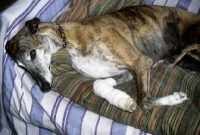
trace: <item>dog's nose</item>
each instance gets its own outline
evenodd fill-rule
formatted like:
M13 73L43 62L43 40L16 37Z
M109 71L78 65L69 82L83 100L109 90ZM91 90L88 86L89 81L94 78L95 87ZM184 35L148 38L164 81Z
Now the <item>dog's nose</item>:
M41 91L44 92L49 92L51 88L51 87L50 83L46 82L43 82L42 84Z

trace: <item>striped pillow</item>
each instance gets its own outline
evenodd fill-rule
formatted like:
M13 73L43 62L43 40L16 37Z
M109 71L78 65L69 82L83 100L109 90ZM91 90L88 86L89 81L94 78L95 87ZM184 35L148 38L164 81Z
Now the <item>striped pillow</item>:
M68 54L65 50L61 50L53 56L52 72L54 75L53 86L53 90L60 93L65 96L88 109L101 115L122 123L132 126L153 134L187 134L198 135L200 131L199 124L200 116L200 112L199 110L200 106L199 102L200 92L200 75L187 73L179 67L177 66L169 68L168 63L163 63L154 68L151 69L151 75L150 92L153 98L160 97L171 94L174 92L180 91L184 92L189 96L189 100L180 105L171 107L167 106L157 107L147 112L138 107L137 110L132 113L126 112L111 105L105 100L97 96L93 92L93 84L94 80L90 78L83 76L75 71L71 66L71 61ZM116 88L123 90L136 99L136 89L135 85L131 82L127 82L119 86Z
M59 17L58 17L56 21L63 21L76 20L80 20L85 18L89 18L105 14L106 13L115 11L120 9L124 7L138 5L144 4L144 0L72 0L71 2L70 9L69 8L68 12L64 13Z

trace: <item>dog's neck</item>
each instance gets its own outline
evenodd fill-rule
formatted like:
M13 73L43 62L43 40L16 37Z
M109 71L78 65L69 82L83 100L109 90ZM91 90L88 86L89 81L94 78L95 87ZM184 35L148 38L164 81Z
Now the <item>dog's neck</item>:
M55 23L58 25L61 38L62 38L63 43L63 47L66 48L67 45L66 38L64 31L62 27L59 23Z
M56 52L60 49L62 48L66 48L67 44L67 40L65 35L66 35L63 28L61 24L55 23L51 22L53 23L41 23L39 26L39 30L38 34L41 35L45 36L47 39L49 43L48 43L51 50L51 53L55 53Z

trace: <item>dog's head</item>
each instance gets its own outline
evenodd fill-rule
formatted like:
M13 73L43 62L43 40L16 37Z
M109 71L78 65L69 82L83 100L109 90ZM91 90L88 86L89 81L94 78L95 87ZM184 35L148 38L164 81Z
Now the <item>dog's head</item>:
M50 90L52 79L52 75L49 68L50 68L51 54L55 52L56 50L55 44L53 40L47 35L52 33L47 31L45 26L40 26L40 20L37 18L33 18L35 19L30 20L25 23L25 27L18 32L11 40L7 42L5 48L10 57L18 64L18 66L26 70L33 78L39 86L43 92L46 92ZM45 34L45 32L48 33L48 34Z

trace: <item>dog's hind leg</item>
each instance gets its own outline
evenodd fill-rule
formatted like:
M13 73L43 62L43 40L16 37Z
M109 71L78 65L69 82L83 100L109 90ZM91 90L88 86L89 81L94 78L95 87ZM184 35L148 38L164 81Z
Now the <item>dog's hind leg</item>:
M155 106L168 105L170 106L179 104L187 100L190 100L188 99L186 94L182 92L175 92L173 93L175 94L166 96L159 98L158 98L154 100L155 104Z
M125 73L124 74L117 77L116 78L116 82L117 84L115 85L123 84L121 83L127 82L131 80L135 79L133 75L129 72Z
M150 80L150 69L153 63L152 59L143 55L141 55L138 59L130 63L129 62L130 69L133 74L135 74L136 79L137 83L137 103L144 109L151 109L154 105L154 103L152 99L151 98L149 90Z

